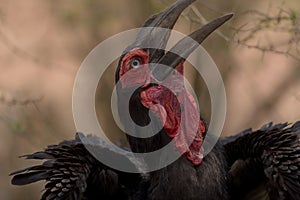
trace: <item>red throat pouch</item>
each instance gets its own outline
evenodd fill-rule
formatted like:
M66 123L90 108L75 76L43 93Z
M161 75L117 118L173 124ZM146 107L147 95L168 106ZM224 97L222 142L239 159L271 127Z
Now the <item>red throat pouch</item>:
M174 139L174 144L178 151L186 156L194 165L198 165L202 162L203 156L203 149L202 145L204 138L205 132L206 132L204 124L201 120L200 117L195 99L191 93L186 89L185 89L182 78L181 83L181 88L178 93L174 94L171 90L161 85L153 86L141 92L140 96L142 104L149 109L159 118L162 123L165 122L163 125L164 130L165 130L170 138ZM169 79L165 80L172 82L168 84L177 84L180 82ZM181 75L183 72L182 63L178 70Z

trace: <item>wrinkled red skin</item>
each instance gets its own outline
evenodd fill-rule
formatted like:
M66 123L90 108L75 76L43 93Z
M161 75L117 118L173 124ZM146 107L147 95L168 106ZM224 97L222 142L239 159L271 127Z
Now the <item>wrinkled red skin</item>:
M149 82L149 72L147 63L149 63L149 53L141 49L133 49L133 50L127 53L123 58L121 62L121 66L119 74L121 84L123 88L131 87L133 86L145 84L147 82ZM131 69L130 64L131 59L135 58L139 58L141 65L140 67L136 69ZM122 76L128 71L130 70L130 74L126 76Z
M196 103L194 98L189 91L185 89L183 79L181 79L169 77L164 81L164 85L169 83L174 85L177 89L176 95L169 89L159 84L159 83L151 74L147 64L149 61L149 53L141 49L137 48L125 55L121 63L120 76L120 80L123 88L132 86L141 85L141 87L145 87L149 84L151 79L155 81L159 85L148 87L140 93L141 102L144 106L152 111L160 120L163 124L164 129L170 138L174 138L174 142L177 149L189 159L194 165L198 165L202 162L203 156L203 150L202 145L205 132L205 128L204 124L200 119ZM139 57L141 66L136 69L131 69L130 64L130 59ZM183 61L175 69L183 76ZM131 70L129 74L125 76L122 75Z

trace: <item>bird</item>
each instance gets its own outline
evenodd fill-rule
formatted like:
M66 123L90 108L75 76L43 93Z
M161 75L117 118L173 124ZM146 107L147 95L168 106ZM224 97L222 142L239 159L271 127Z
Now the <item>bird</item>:
M300 121L293 123L267 123L258 130L248 129L232 136L220 138L208 154L204 155L203 141L211 142L214 138L209 133L205 120L200 117L193 95L185 88L181 77L184 72L184 65L187 57L215 30L231 18L234 14L227 14L212 21L183 38L168 51L164 50L170 37L170 33L183 10L196 0L178 0L163 11L148 18L141 27L146 27L137 34L135 41L125 49L119 60L115 76L118 100L118 112L126 131L134 131L135 135L126 134L130 148L122 147L124 151L112 144L106 142L98 136L76 133L74 140L67 140L55 145L50 145L43 150L35 153L22 156L27 159L44 160L41 164L22 169L11 173L13 185L24 185L43 180L46 180L45 189L41 197L42 200L55 199L61 200L98 199L202 199L300 199ZM171 143L180 156L174 162L153 171L144 171L144 166L152 165L135 158L133 153L144 153L156 151ZM108 153L112 157L137 170L137 174L116 169L103 163L90 152L90 148L97 152ZM152 129L138 129L151 123L156 127L161 127L157 134L150 137L137 137L151 135ZM161 84L174 81L171 76L177 77L176 83L179 89L175 92ZM121 100L131 93L129 104ZM159 155L158 160L163 161L169 155ZM130 115L126 115L125 107L129 109ZM197 42L197 46L191 42L190 38ZM162 70L159 65L169 66ZM155 49L146 47L155 44ZM132 86L137 88L132 93ZM82 141L92 141L86 144ZM138 126L132 125L131 120Z

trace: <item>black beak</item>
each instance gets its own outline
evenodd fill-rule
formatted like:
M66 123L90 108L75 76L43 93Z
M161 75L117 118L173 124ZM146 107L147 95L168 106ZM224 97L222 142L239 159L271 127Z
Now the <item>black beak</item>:
M155 73L156 66L152 71L153 75L159 80L164 80L169 74L172 70L172 68L173 68L177 67L179 63L190 55L208 36L215 30L222 25L227 21L232 18L233 14L231 13L230 13L216 19L203 26L203 27L195 31L188 36L182 39L175 45L164 55L163 55L157 63L165 65L170 67L170 69L169 70L165 70L162 72L163 71L158 69L159 73Z
M150 46L155 48L148 49L150 56L149 63L154 63L163 64L171 67L169 71L167 70L163 70L163 74L158 68L157 66L153 66L152 71L153 75L159 80L163 80L169 73L174 68L183 60L189 56L210 34L220 26L230 19L234 14L228 14L222 17L216 19L205 25L201 28L192 33L188 36L179 41L176 45L173 46L169 52L165 53L165 49L171 33L172 29L183 10L196 0L178 0L170 6L165 10L159 13L152 16L145 21L142 27L151 27L146 29L143 29L138 33L136 41L125 50L124 54L132 49L137 47ZM155 70L156 71L160 71L159 73L155 74Z
M147 46L151 45L156 48L150 50L150 62L154 62L164 54L163 50L166 46L170 36L171 31L173 28L182 11L196 0L178 0L173 4L163 11L148 18L141 27L153 27L151 28L143 29L138 33L136 41L126 49L130 50L136 47Z

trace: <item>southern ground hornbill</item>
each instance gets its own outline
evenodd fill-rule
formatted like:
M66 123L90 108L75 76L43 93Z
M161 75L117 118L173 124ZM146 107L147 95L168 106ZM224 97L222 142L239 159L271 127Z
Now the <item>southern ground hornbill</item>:
M206 134L207 130L202 120L194 120L200 118L193 97L184 87L176 94L160 84L161 80L167 80L171 75L169 71L165 70L155 75L159 65L149 65L149 63L166 65L183 75L184 59L176 54L163 51L170 36L170 31L163 33L156 31L157 27L172 29L182 11L195 0L179 0L164 11L152 16L144 23L143 27L153 27L144 31L140 31L135 42L126 49L120 59L116 74L116 81L120 82L117 89L118 96L125 94L132 85L141 85L132 95L129 104L130 115L132 119L125 118L121 119L126 129L127 120L132 120L142 127L150 123L149 111L155 116L154 123L162 124L162 129L154 136L147 138L139 138L132 136L127 136L132 151L141 153L154 151L167 144L174 138L174 148L182 154L176 161L161 169L150 172L130 173L116 170L103 164L90 154L82 142L83 137L97 142L90 144L94 149L111 153L121 161L129 162L138 169L140 162L131 158L129 154L118 153L118 149L99 138L91 135L87 136L77 132L75 139L48 146L45 150L24 156L28 159L42 159L46 161L39 165L13 172L12 185L23 185L42 180L46 180L45 190L42 199L300 199L300 121L292 125L286 123L274 125L270 123L255 131L248 129L234 136L220 139L209 154L204 157L202 144L204 139L210 140ZM233 16L229 14L212 21L189 36L200 44L209 34ZM197 46L190 44L188 39L184 38L177 43L172 49L184 53L180 55L188 56ZM159 41L157 49L152 49L141 48L145 43ZM125 105L120 101L118 105L121 117ZM137 135L149 134L142 131L135 129ZM179 124L181 118L185 118L182 129ZM189 135L194 131L195 136ZM154 106L159 104L163 107Z

